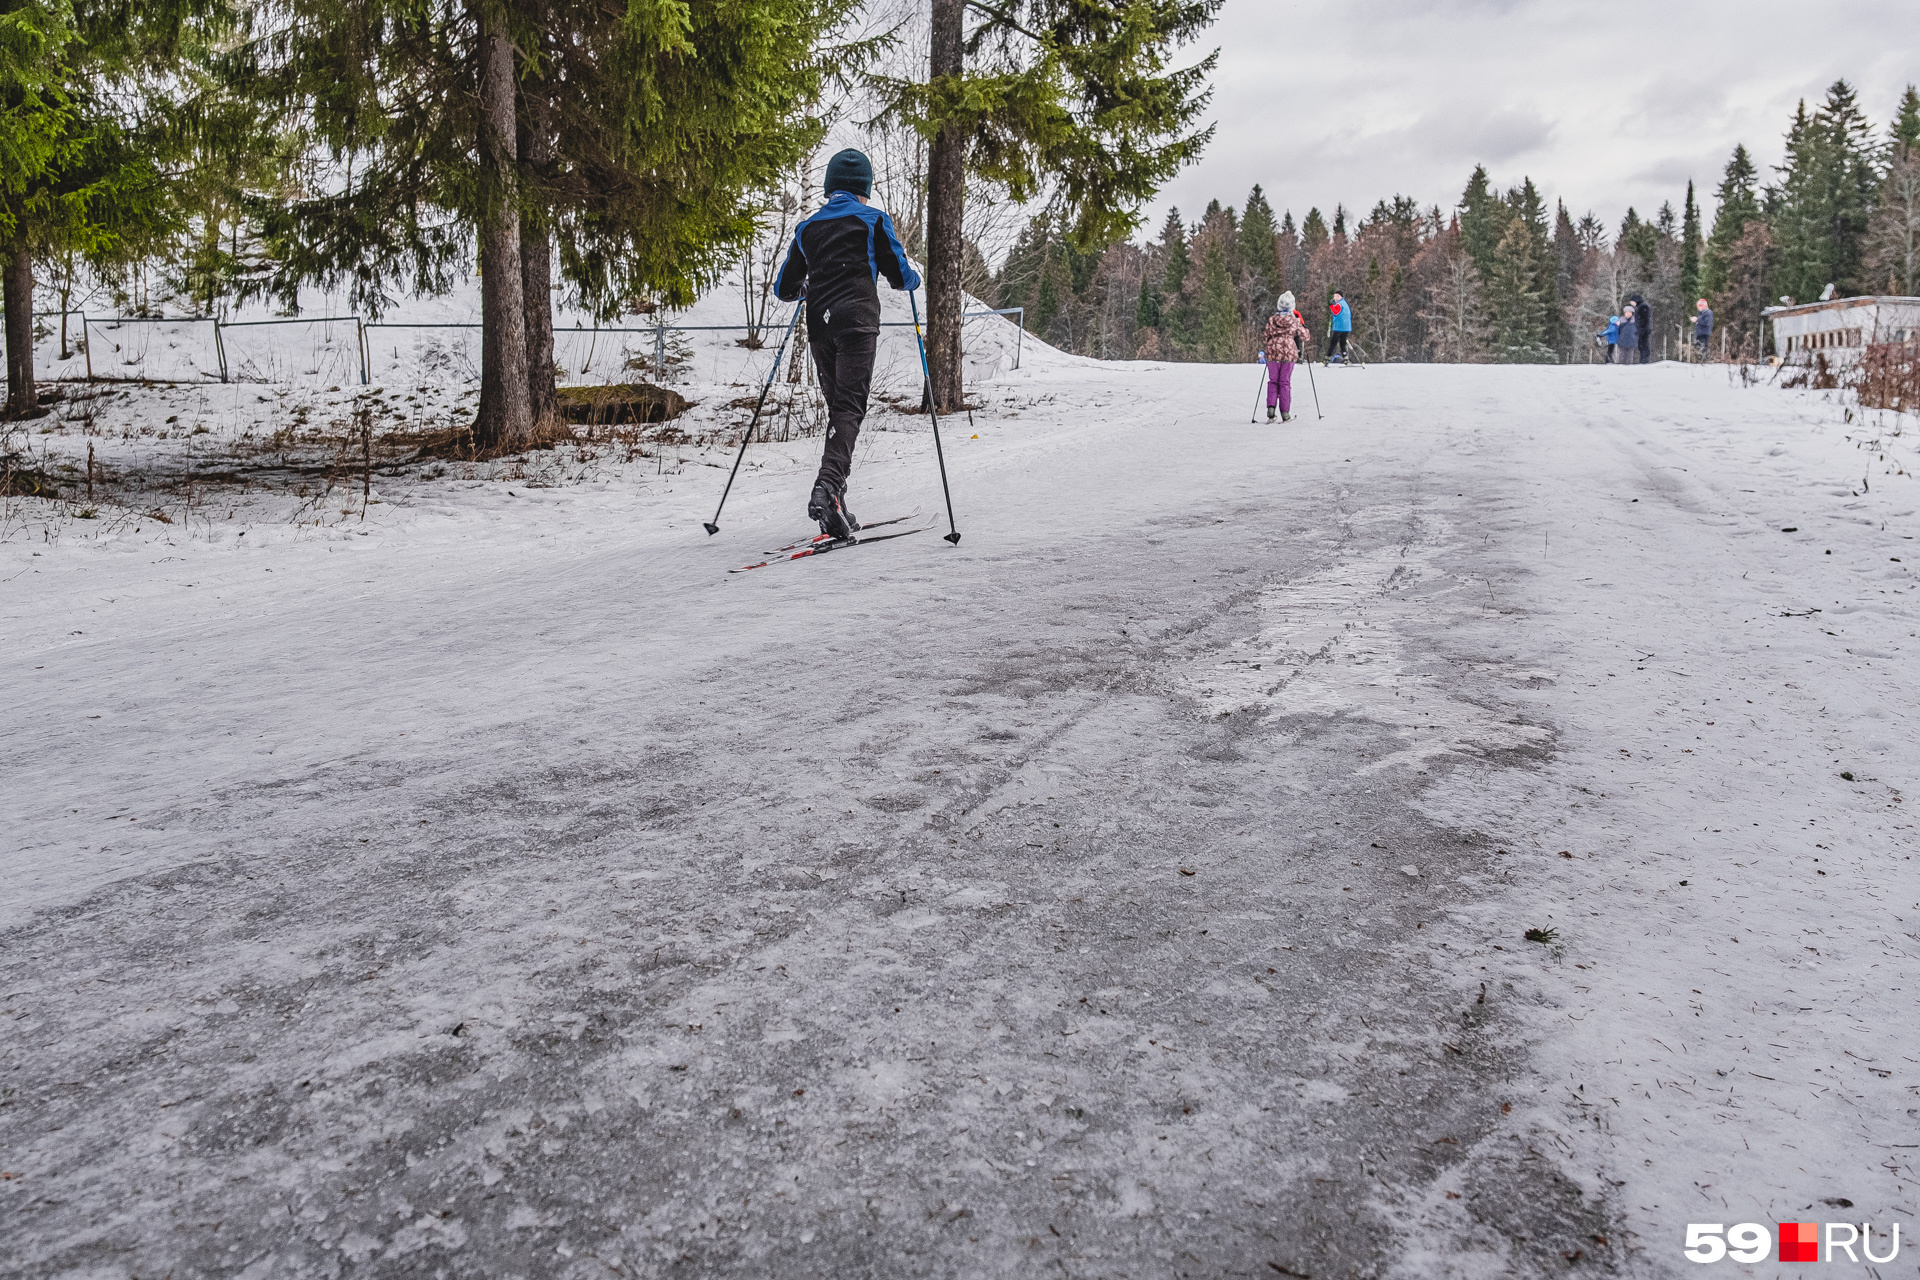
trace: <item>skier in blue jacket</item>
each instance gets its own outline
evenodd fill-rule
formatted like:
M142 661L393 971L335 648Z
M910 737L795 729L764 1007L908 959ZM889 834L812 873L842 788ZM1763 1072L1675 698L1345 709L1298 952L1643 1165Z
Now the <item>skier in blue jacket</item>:
M1329 307L1330 326L1327 363L1345 362L1348 339L1352 329L1352 310L1341 292L1334 291Z
M1615 361L1621 323L1621 315L1610 315L1604 333L1598 336L1603 337L1606 347L1606 355L1605 362L1611 364Z
M910 264L887 214L868 205L872 181L872 162L859 150L846 149L828 162L824 187L826 205L799 224L776 284L776 295L785 302L805 297L809 343L828 411L828 429L822 461L809 501L808 514L828 536L845 539L861 527L846 507L845 496L854 445L866 412L880 324L880 307L876 282L883 273L896 290L918 289L922 279Z

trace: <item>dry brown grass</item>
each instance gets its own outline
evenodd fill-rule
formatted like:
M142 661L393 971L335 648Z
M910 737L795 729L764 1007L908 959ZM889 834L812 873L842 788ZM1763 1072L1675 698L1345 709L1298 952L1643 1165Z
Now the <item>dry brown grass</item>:
M1903 343L1868 344L1853 373L1852 383L1862 407L1892 410L1898 412L1920 412L1920 340Z

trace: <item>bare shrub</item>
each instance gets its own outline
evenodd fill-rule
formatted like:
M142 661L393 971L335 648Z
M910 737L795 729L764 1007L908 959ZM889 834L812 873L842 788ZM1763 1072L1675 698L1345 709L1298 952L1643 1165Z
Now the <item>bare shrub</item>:
M1867 344L1853 372L1852 383L1861 407L1887 409L1899 412L1920 412L1920 339L1901 343Z

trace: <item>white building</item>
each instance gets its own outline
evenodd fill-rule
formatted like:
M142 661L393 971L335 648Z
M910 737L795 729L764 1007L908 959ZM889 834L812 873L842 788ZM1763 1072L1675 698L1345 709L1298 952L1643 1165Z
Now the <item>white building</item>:
M1776 351L1787 363L1811 364L1816 353L1824 352L1830 365L1857 361L1865 345L1889 342L1908 342L1920 337L1920 297L1862 296L1767 308L1762 315L1773 323Z

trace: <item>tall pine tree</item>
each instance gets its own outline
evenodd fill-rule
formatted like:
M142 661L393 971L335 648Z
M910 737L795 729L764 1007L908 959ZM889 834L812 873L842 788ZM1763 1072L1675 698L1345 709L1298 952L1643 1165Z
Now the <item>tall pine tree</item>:
M924 82L887 81L892 111L928 139L927 341L934 401L947 409L961 401L961 278L964 208L969 173L1022 203L1046 191L1053 195L1066 238L1082 251L1097 251L1137 227L1140 207L1179 168L1197 157L1213 130L1194 126L1210 95L1206 83L1217 54L1180 69L1171 66L1173 51L1209 25L1223 0L1109 6L1045 0L1006 0L998 4L930 0L929 78ZM979 20L971 31L965 29L969 11Z
M1884 173L1865 248L1865 290L1907 296L1920 292L1920 93L1910 84L1903 96L1889 135Z
M1271 206L1257 183L1249 194L1240 224L1241 256L1248 275L1248 287L1255 296L1267 299L1261 306L1270 306L1277 287L1279 271L1276 249L1278 231Z
M681 306L712 281L754 233L762 193L816 144L824 125L811 112L825 77L862 51L827 45L827 36L852 12L853 0L635 0L612 6L577 0L468 0L462 5L422 5L413 0L262 0L254 12L258 32L235 84L339 164L277 206L266 224L279 258L275 289L289 302L308 281L346 289L358 307L377 313L397 290L443 291L477 240L482 294L482 384L473 430L477 447L492 452L526 447L544 427L533 407L552 382L549 234L558 245L561 269L595 312L618 311L642 291Z
M1777 282L1785 292L1804 302L1821 294L1829 283L1842 295L1857 291L1867 230L1877 185L1870 126L1859 109L1853 88L1843 79L1830 86L1825 102L1810 115L1801 103L1787 137L1785 164L1780 167L1779 214L1775 220L1778 253Z
M1226 254L1219 238L1208 243L1204 261L1200 300L1201 344L1205 360L1225 362L1235 359L1240 317L1226 262Z
M130 253L143 253L182 225L186 214L173 184L191 156L179 115L206 90L203 52L230 36L237 14L224 0L183 0L169 4L129 5L111 0L28 0L0 5L0 263L4 270L9 417L38 417L33 348L33 302L36 256L76 253L106 275Z
M1694 182L1690 179L1687 186L1680 242L1680 289L1683 308L1700 296L1700 263L1702 243L1700 212L1696 200Z
M1481 278L1485 279L1492 272L1494 251L1505 232L1507 219L1498 197L1492 192L1485 167L1476 165L1458 205L1462 249L1473 259Z
M1762 216L1757 190L1757 170L1743 145L1736 145L1716 193L1716 210L1712 230L1708 239L1701 267L1700 291L1710 297L1725 287L1729 258L1734 245L1740 240L1748 223L1759 220Z

